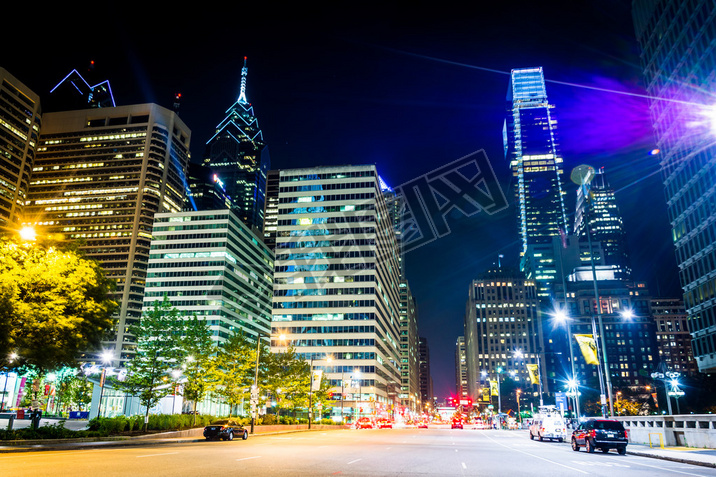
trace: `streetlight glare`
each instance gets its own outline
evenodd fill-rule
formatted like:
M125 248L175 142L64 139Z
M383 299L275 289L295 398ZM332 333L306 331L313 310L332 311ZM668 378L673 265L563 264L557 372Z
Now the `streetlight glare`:
M19 234L22 240L29 241L35 241L36 239L36 232L34 228L29 226L24 226L19 232Z
M631 319L635 317L634 312L630 309L626 309L621 313L623 318L627 319Z
M112 360L113 356L111 352L109 351L104 351L101 356L102 362L105 363L110 363Z

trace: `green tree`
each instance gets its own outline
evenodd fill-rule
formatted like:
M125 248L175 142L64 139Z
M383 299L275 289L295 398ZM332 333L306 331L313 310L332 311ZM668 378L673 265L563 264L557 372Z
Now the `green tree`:
M32 392L36 401L40 380L49 371L66 366L77 367L77 357L80 353L98 349L102 340L113 325L112 315L118 305L109 296L115 283L106 277L101 267L95 262L85 258L75 250L23 243L5 238L0 243L0 355L6 356L12 352L17 353L22 364L35 371L35 385Z
M310 365L298 356L293 345L284 352L272 354L267 362L267 376L263 385L270 394L276 397L277 409L296 409L300 407L308 408L308 394L310 379Z
M210 363L209 375L211 380L210 385L216 394L224 399L230 407L230 417L233 412L234 408L239 406L244 400L248 400L250 396L250 388L253 384L255 374L256 352L256 345L247 339L243 333L235 332L224 343L219 346L215 357ZM265 352L261 354L265 359L270 353Z
M138 324L130 326L130 333L136 337L137 343L136 355L128 362L126 378L120 385L124 390L138 396L140 403L146 407L144 429L146 433L149 410L172 391L172 387L167 381L181 356L180 348L181 322L178 312L166 297L161 301L155 301L152 308L144 313Z
M194 316L183 321L179 347L181 354L183 373L186 379L184 386L184 398L192 402L193 416L193 425L196 425L196 412L197 402L203 400L212 385L207 378L207 373L212 366L212 362L217 350L211 338L211 332L205 320L201 320Z

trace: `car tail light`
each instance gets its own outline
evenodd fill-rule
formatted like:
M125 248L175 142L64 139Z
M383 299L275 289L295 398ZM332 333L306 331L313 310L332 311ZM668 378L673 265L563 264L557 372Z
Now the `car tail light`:
M596 437L596 430L592 429L588 431L588 436L593 438Z

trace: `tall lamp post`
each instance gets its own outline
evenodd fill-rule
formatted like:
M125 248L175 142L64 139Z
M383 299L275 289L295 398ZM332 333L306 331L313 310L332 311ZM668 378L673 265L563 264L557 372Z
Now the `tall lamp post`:
M613 402L611 394L611 383L606 350L606 346L602 316L602 309L598 289L595 263L594 262L594 253L591 238L591 228L589 222L589 213L590 209L589 196L590 184L595 175L594 170L591 166L585 165L576 166L572 171L571 176L572 181L580 186L586 202L585 213L586 228L590 254L590 260L595 298L596 302L597 319L599 326L599 340L601 343L601 361L603 365L604 385L600 379L602 412L606 418L606 401L608 400L610 416L614 417ZM593 331L596 345L596 330L594 324L594 318L592 315ZM597 346L597 354L599 354L600 346Z
M103 393L106 376L106 372L107 364L110 364L112 360L112 353L108 351L102 352L101 359L103 364L102 371L100 379L100 395L98 405L98 417L102 417L102 405Z
M578 420L580 415L579 394L579 386L575 371L573 347L572 345L571 326L571 320L565 310L558 310L553 314L558 321L565 323L566 326L567 340L569 346L571 370L571 378L568 382L569 386L569 392L574 394L573 398L575 406L575 413ZM565 299L565 308L566 306L566 288L564 289Z
M4 387L2 397L2 401L0 401L0 411L4 411L7 391L7 386L9 378L10 364L19 356L14 352L9 355L8 362L8 366L6 367Z

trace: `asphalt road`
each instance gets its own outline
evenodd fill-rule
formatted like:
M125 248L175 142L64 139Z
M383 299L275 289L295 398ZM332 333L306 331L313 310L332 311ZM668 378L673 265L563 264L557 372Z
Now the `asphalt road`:
M622 456L611 450L610 454L575 452L565 443L529 441L528 431L508 431L460 429L395 429L315 431L277 435L252 436L247 440L201 442L78 450L26 452L0 455L0 473L3 477L42 476L56 477L65 476L205 476L228 475L255 476L506 476L631 476L716 476L716 469L630 455Z

